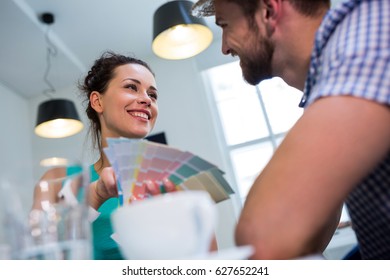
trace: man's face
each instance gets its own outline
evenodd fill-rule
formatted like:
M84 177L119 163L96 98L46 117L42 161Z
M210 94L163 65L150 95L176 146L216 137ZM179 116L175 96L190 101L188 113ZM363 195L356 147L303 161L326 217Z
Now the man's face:
M251 85L255 85L264 80L272 77L272 60L274 51L274 47L263 28L259 28L256 24L251 24L239 5L225 0L215 0L214 4L216 13L216 24L222 28L222 52L226 55L239 56L244 79Z

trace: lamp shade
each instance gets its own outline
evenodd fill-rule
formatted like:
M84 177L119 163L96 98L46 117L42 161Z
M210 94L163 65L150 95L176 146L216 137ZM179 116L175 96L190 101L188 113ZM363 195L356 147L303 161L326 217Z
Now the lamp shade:
M83 123L81 122L74 104L72 101L64 99L52 99L41 103L38 108L37 123L36 121L35 133L39 136L47 138L60 138L70 136L75 134L79 132L83 129Z
M193 4L191 1L183 1L171 1L164 4L158 8L154 14L153 31L153 39L152 48L154 53L158 56L165 59L185 59L197 55L208 47L212 41L213 37L212 31L208 28L204 19L192 16L191 11Z

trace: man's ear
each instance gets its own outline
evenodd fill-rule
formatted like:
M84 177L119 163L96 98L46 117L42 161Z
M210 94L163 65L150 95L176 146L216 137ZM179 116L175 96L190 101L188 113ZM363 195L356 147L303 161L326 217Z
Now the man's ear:
M263 0L261 4L262 6L262 13L263 19L266 25L267 31L269 34L273 32L281 14L281 12L282 4L283 0Z
M103 112L103 104L101 98L101 94L99 92L95 91L91 92L91 93L89 98L91 106L97 113L99 113Z

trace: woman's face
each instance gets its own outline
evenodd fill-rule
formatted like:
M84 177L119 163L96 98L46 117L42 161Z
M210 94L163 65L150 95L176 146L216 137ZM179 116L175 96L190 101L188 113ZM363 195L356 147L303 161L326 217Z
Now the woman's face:
M114 72L114 76L109 83L106 91L102 94L97 92L92 92L90 100L92 106L98 114L101 125L102 137L114 137L143 138L153 129L158 114L156 81L152 73L144 66L137 64L125 64L117 67Z

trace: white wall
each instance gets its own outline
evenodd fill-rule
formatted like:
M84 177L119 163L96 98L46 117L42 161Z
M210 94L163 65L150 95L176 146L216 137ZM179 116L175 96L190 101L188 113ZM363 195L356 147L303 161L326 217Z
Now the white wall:
M15 94L8 88L4 85L0 83L0 98L2 102L0 113L0 121L2 133L0 139L0 179L11 180L12 188L21 196L27 207L31 200L33 189L33 185L26 184L32 180L32 172L30 168L26 168L31 163L32 157L32 152L31 137L32 133L29 121L30 117L29 107L29 103L24 99Z

